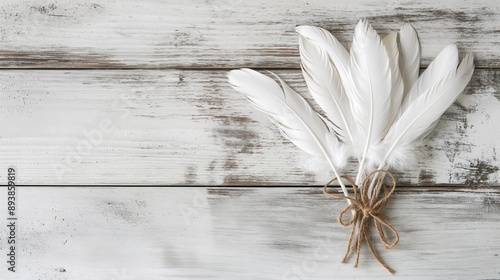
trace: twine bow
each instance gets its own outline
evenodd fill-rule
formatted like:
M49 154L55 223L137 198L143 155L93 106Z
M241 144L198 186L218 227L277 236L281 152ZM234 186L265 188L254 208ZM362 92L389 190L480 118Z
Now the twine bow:
M341 211L338 217L339 224L345 227L352 225L352 228L348 242L346 253L341 263L345 263L350 255L352 241L357 233L356 239L352 250L356 250L356 259L353 267L358 267L361 245L364 239L365 240L373 256L389 273L394 274L395 271L392 269L379 257L370 241L368 234L370 222L373 222L381 241L387 249L394 247L399 241L399 236L396 230L383 219L380 214L387 204L389 198L394 191L396 184L394 177L390 172L383 170L378 170L369 174L364 180L359 190L354 182L351 178L342 176L346 180L353 186L354 193L354 197L337 194L329 193L327 189L331 183L337 180L337 178L330 180L323 188L323 193L327 196L339 199L348 199L351 203ZM388 186L383 183L383 176L377 176L379 172L389 176L392 181L392 186ZM373 177L376 181L370 197L368 195L368 190ZM384 228L392 234L394 239L391 243L387 240ZM352 212L351 218L346 222L342 221L344 216L347 212ZM378 194L381 189L383 193L379 196Z

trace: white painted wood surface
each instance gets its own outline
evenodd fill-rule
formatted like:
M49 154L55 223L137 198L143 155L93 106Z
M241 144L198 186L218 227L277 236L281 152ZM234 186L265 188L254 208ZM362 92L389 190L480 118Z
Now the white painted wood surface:
M419 32L425 66L447 43L458 42L461 50L475 52L479 67L500 67L500 50L497 45L500 40L500 13L497 0L483 0L479 1L453 0L444 1L424 0L407 1L399 0L318 1L314 0L289 1L285 0L273 1L262 0L248 1L237 0L183 1L87 0L3 0L0 6L0 65L4 67L98 68L107 67L127 68L132 67L150 68L201 67L217 68L248 67L275 68L289 67L298 68L298 40L293 28L302 24L318 25L330 30L346 45L350 44L356 21L360 18L367 18L383 33L399 29L402 23L411 22Z
M252 108L245 98L227 85L226 71L137 70L49 71L0 71L1 92L0 97L0 154L2 158L0 171L11 165L19 169L19 179L26 185L146 184L153 185L323 185L329 178L328 169L308 170L303 162L309 157L280 135L276 127L261 113ZM498 71L476 70L473 80L464 94L446 114L424 149L419 165L398 175L399 184L412 185L451 184L456 185L496 185L499 178L499 160L495 151L500 150L500 132L497 121L500 117L500 94L497 89ZM300 71L291 70L276 72L299 91L309 97ZM352 164L345 173L354 176L356 165ZM110 129L101 126L110 123Z
M358 268L354 269L351 262L344 265L340 264L348 236L348 230L336 224L336 214L346 205L344 201L330 199L322 195L319 188L99 188L92 187L72 188L23 187L18 189L19 217L18 257L19 262L17 277L7 274L2 263L0 271L3 279L86 279L101 280L210 279L456 279L500 279L500 273L500 193L498 188L483 190L457 189L453 192L438 190L409 189L401 190L393 196L385 215L401 236L400 244L392 250L379 249L380 254L397 272L392 277L373 260L365 247ZM5 242L0 242L1 254L5 255ZM1 211L1 220L5 221L5 212ZM3 202L6 194L2 191L0 197Z
M332 200L322 196L319 189L307 186L323 184L330 176L321 170L309 171L300 163L305 158L298 149L283 139L268 120L226 84L225 72L238 66L274 70L301 93L307 94L299 69L297 38L293 27L303 24L318 25L331 31L348 47L355 24L359 18L368 18L382 34L398 29L403 22L411 22L419 32L424 68L445 45L456 41L461 52L474 52L478 69L464 95L449 109L423 150L423 156L417 168L397 173L399 186L385 215L401 234L401 243L395 249L382 252L384 258L397 272L393 279L500 279L500 208L498 142L499 130L500 10L496 0L466 1L399 0L275 1L74 0L2 0L0 6L0 180L5 181L5 168L15 166L18 184L36 186L18 188L18 274L7 273L5 263L0 266L0 279L118 279L387 279L387 273L364 251L360 268L340 264L349 232L335 223L335 216L345 203ZM0 253L6 256L6 190L0 188ZM44 187L40 185L75 185L80 187ZM117 187L132 184L142 187ZM99 185L117 185L114 189ZM181 187L146 187L142 185Z

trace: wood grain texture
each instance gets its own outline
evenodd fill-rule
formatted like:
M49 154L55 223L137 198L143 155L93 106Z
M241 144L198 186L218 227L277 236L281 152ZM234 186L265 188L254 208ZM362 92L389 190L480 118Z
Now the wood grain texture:
M461 50L475 53L478 67L491 68L500 67L500 13L497 0L466 1L403 0L361 1L318 1L314 0L292 1L247 1L235 0L191 1L79 0L45 0L41 1L15 0L3 0L0 6L0 67L65 68L223 68L249 67L280 68L298 68L298 39L293 29L298 25L317 25L332 31L346 47L350 44L356 20L367 17L382 34L399 29L403 22L411 22L417 30L421 41L424 67L445 45L456 42Z
M73 279L112 280L200 279L388 279L388 274L370 257L365 247L359 269L352 268L352 263L340 265L349 231L337 225L335 216L345 205L345 201L332 200L322 195L319 188L55 188L23 187L18 189L19 212L18 253L18 274L6 274L3 263L0 272L2 279ZM482 189L457 189L454 193L425 190L421 188L395 192L385 214L401 236L400 244L392 250L379 249L383 257L397 272L391 279L500 279L500 193L498 188ZM1 253L5 255L5 242L0 242ZM3 190L0 194L2 202L6 199ZM6 228L2 226L1 235L5 234ZM5 222L5 210L0 216Z
M464 95L449 109L424 147L418 167L397 174L399 186L385 214L400 233L401 243L393 250L381 250L382 256L398 273L391 279L500 279L500 237L499 140L500 11L497 0L466 1L402 0L321 1L161 0L1 0L0 11L0 170L16 167L16 184L34 186L17 188L17 274L7 273L5 261L0 267L0 279L104 280L147 279L388 279L387 273L364 251L359 269L340 264L349 232L336 224L336 215L345 205L345 201L334 201L322 195L320 189L307 186L324 184L330 176L324 169L307 169L308 157L286 141L264 115L252 108L244 98L229 87L225 77L227 69L246 67L274 70L301 93L307 93L299 68L296 25L309 24L327 28L348 48L357 19L366 17L382 35L398 29L403 22L411 22L420 36L424 68L445 45L456 42L461 52L474 52L478 69ZM7 255L7 226L4 222L0 228L0 254ZM0 201L7 202L5 188L0 189ZM137 187L109 187L96 185L141 185ZM78 187L45 187L41 185L74 185ZM353 177L355 165L343 172ZM6 211L0 211L0 219L6 221ZM183 187L146 187L142 185L174 186ZM0 180L6 181L5 172L0 172ZM281 187L240 187L253 185Z
M331 177L326 169L311 170L306 164L309 157L280 135L276 127L261 113L252 108L242 95L229 87L224 71L182 71L178 70L156 71L0 71L0 120L0 158L0 171L10 166L17 166L20 185L55 184L79 185L94 184L211 185L322 185ZM496 185L499 179L497 151L499 147L500 130L498 126L500 96L498 91L499 71L477 70L470 85L459 99L447 112L423 149L423 155L418 166L398 174L399 183L405 185L430 185L441 184L464 185ZM308 96L300 71L277 71L281 76L302 94ZM353 176L357 165L351 164L344 173Z

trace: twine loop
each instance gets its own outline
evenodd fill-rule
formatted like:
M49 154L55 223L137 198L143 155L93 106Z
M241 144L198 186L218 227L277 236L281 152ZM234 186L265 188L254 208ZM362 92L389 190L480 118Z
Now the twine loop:
M389 273L394 274L395 271L388 266L380 257L376 252L369 238L368 232L370 223L373 223L381 241L387 249L394 247L399 241L399 236L396 230L379 215L385 207L396 186L396 182L393 174L385 170L376 170L368 175L361 184L359 190L355 183L350 177L340 176L352 185L354 193L353 197L340 194L329 193L327 190L330 184L339 179L337 178L330 180L323 188L323 193L327 196L339 199L348 199L351 203L340 212L338 218L338 223L345 227L353 225L347 245L347 249L344 257L341 263L346 263L351 251L356 251L356 259L353 267L358 267L361 244L365 240L373 256ZM392 185L388 186L384 183L383 176L378 176L380 173L388 175L391 181ZM376 181L370 196L368 192L372 179ZM385 231L392 235L392 242L388 241ZM351 217L346 222L344 216L350 211ZM355 244L351 243L355 237ZM382 191L380 195L377 194Z

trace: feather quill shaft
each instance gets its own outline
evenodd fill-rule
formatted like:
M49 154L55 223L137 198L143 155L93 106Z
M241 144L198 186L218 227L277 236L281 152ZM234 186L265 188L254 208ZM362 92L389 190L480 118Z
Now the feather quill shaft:
M354 144L358 147L364 147L360 155L361 161L356 183L359 187L362 179L362 175L365 170L365 163L369 148L375 146L381 141L389 126L391 102L391 72L388 54L385 47L376 31L365 20L360 20L356 27L350 54L350 65L349 70L352 81L352 89L351 108L356 125L355 136L357 143Z

